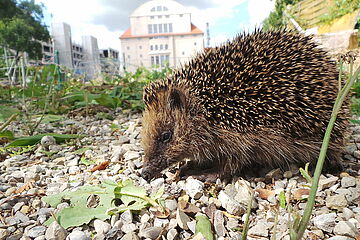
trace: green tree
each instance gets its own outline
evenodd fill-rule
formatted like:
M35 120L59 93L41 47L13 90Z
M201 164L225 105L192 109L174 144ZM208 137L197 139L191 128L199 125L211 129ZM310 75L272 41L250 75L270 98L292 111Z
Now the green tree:
M295 4L298 0L275 0L275 8L274 10L270 12L269 16L263 21L263 29L267 30L272 29L281 29L285 27L286 27L286 17L284 16L284 12L286 8L287 5L291 5Z
M0 0L0 45L16 51L16 56L18 56L19 52L27 52L32 59L37 59L41 58L41 45L39 41L48 41L50 37L47 27L42 23L43 17L43 5L36 4L33 0Z

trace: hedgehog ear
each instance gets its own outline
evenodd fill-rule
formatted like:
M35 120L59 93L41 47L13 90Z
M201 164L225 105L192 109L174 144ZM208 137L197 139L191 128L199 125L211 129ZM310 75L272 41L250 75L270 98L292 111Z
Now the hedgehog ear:
M172 89L169 96L169 105L172 110L177 109L181 109L185 107L185 95L180 91L176 89Z

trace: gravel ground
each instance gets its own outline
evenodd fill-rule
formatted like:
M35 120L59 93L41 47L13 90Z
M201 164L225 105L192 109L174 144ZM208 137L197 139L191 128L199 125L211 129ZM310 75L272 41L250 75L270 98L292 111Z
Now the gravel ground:
M149 183L140 177L143 151L140 144L141 118L139 114L126 114L114 113L115 120L98 120L94 117L86 118L79 116L57 123L39 125L40 132L72 133L87 134L84 138L69 144L56 145L52 143L52 139L43 139L34 151L8 156L0 161L0 239L14 240L19 239L67 239L71 240L100 239L192 239L195 234L195 215L206 214L211 220L216 239L241 239L241 229L245 219L245 211L251 194L255 189L255 200L253 201L248 239L270 239L275 234L277 239L288 239L288 221L296 214L302 215L306 204L303 198L309 194L306 180L298 174L298 170L283 172L279 169L274 169L263 178L249 179L237 179L226 185L218 181L213 184L201 182L191 177L178 181L173 181L173 174L169 172L165 173L163 178L155 179ZM55 209L42 201L40 197L78 188L84 185L95 185L107 180L119 181L124 179L132 179L136 184L145 188L149 193L156 191L165 183L165 205L170 211L169 216L160 218L149 208L136 213L128 211L113 216L107 221L96 220L86 225L65 230L55 223L47 227L43 223L55 213L70 205L62 202ZM321 180L316 205L311 222L303 239L330 239L335 240L360 239L360 126L352 126L350 139L346 149L345 161L350 165L345 171L336 175L324 174ZM80 161L81 155L74 151L81 147L90 147L82 154L88 159L95 160L99 163L110 159L110 165L105 170L90 172L94 165L86 166ZM289 214L285 209L278 207L279 195L282 191L290 201L293 208L293 214ZM14 122L10 127L18 135L22 135L18 123ZM50 156L39 150L46 150L57 153ZM111 124L120 126L116 132L111 128Z

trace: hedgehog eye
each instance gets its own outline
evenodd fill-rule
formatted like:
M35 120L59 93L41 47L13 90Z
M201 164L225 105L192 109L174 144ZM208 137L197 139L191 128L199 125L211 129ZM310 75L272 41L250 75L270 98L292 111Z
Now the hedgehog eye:
M162 133L161 136L161 142L165 143L169 141L171 137L171 133L170 131L166 131Z

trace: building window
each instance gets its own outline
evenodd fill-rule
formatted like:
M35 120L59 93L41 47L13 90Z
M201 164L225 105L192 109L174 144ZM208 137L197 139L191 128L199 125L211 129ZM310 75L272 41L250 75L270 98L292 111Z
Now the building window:
M171 16L169 15L165 15L166 18L169 18Z
M158 45L155 45L155 50L158 50Z
M159 14L158 19L161 19L163 17L160 15Z
M195 47L197 44L197 42L194 42Z
M161 67L165 67L168 63L169 65L169 54L165 55L163 55L151 56L151 63L152 67L154 65L159 65Z
M165 44L165 50L169 49L168 48L168 44Z
M182 55L185 55L185 52L183 50Z
M154 6L151 10L151 12L155 12L155 8Z
M128 59L130 59L130 55L128 55Z
M156 8L157 11L162 11L162 6L157 6L157 10Z
M153 45L151 45L150 48L151 51L153 51Z
M168 8L164 6L163 7L163 11L168 11Z
M142 46L140 44L139 49L142 49Z
M173 32L172 23L169 23L169 32Z
M161 66L162 67L164 67L165 63L165 57L166 56L162 55L160 56Z
M127 50L130 50L130 48L131 47L127 46Z
M163 50L163 44L160 45L160 50Z
M163 32L162 29L163 31L162 27L163 25L162 24L158 24L158 29L160 34L161 33Z
M153 24L153 33L158 33L157 26L157 24Z
M183 14L178 15L181 17L183 17Z
M144 55L140 54L140 58L144 57L142 56Z
M168 31L168 24L166 22L164 25L164 33L167 33Z
M152 31L152 24L148 24L148 33L150 34L154 33Z
M150 19L154 19L154 16L150 16Z

